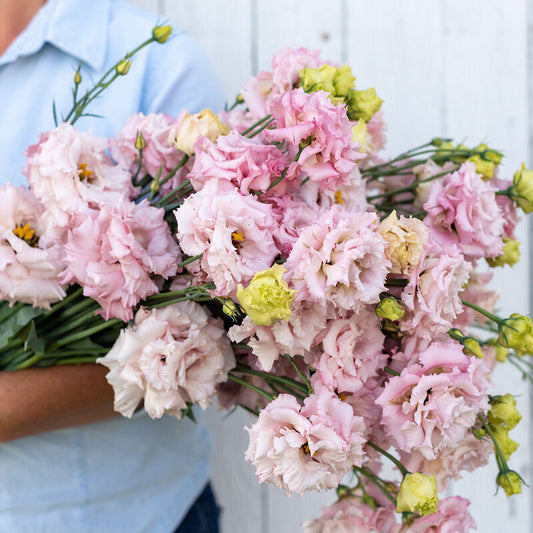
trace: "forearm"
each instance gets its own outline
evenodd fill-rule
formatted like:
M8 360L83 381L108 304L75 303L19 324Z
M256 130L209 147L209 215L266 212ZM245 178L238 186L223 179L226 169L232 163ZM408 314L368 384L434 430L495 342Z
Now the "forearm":
M107 368L97 364L86 364L84 365L60 366L43 369L31 368L27 370L12 372L4 371L0 373L0 441L4 442L39 433L72 426L95 422L116 416L113 407L113 391L105 379Z

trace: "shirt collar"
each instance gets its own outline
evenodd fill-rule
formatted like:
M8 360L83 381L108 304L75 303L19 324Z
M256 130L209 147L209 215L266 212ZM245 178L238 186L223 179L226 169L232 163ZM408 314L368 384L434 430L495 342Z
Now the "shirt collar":
M19 35L0 59L0 65L15 61L18 57L31 55L39 51L45 43L49 43L68 54L73 56L97 70L102 68L106 59L108 30L111 0L48 0L35 16L23 32Z

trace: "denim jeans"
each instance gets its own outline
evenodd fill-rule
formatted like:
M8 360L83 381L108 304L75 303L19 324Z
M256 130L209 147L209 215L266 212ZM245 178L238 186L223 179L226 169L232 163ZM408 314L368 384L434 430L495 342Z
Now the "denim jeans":
M174 533L219 533L219 526L218 521L220 512L209 483L192 506L183 520Z

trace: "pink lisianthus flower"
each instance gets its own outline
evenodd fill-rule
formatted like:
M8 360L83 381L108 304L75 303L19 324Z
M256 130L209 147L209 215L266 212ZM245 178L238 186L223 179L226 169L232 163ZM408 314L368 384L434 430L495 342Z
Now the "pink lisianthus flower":
M272 212L277 223L273 228L273 236L277 247L285 258L289 255L303 228L315 222L320 215L320 209L318 205L309 205L304 201L288 195L271 198Z
M398 449L406 452L419 451L427 460L435 460L443 447L460 445L475 422L478 414L489 407L487 391L489 370L482 360L465 355L459 343L450 341L446 343L434 343L419 356L420 364L414 364L404 369L399 376L392 377L385 385L383 392L376 401L383 409L382 422Z
M261 202L251 195L244 196L230 184L224 186L216 182L210 182L200 191L188 197L175 212L178 228L178 240L183 251L190 256L203 254L200 260L200 267L215 283L214 295L236 299L236 290L239 283L245 285L252 279L255 273L270 268L274 259L279 252L273 240L272 229L275 223L270 205Z
M302 407L293 396L281 394L261 411L257 422L248 429L250 441L245 457L256 469L259 482L270 482L279 487L284 489L287 494L337 487L343 476L356 464L360 466L363 454L364 432L364 424L362 418L354 415L351 407L324 389L321 393L309 396Z
M158 309L146 310L142 308L136 313L134 325L122 330L115 344L105 357L96 361L110 368L106 378L115 391L115 410L130 418L143 398L145 409L152 418L159 418L165 413L181 418L183 409L187 409L187 403L199 404L204 410L211 404L216 385L226 380L228 371L235 365L234 356L221 321L211 317L205 309L195 302L187 301Z
M318 68L325 62L320 59L320 50L311 50L301 47L297 49L293 49L285 47L280 50L273 56L272 63L272 77L274 85L280 93L292 90L300 82L300 71L304 68Z
M341 210L334 206L323 214L316 223L303 229L286 262L287 278L298 291L295 301L308 300L318 303L327 300L340 309L356 311L366 304L378 302L380 293L385 290L385 279L392 263L385 257L385 242L378 231L377 218L375 213L352 213Z
M254 119L251 123L267 115L270 102L280 94L292 90L299 82L299 72L305 67L316 68L322 64L319 51L302 48L296 49L284 48L274 55L272 62L272 72L261 71L257 76L251 78L249 82L242 89L242 96L246 105Z
M372 117L371 120L367 123L368 133L370 140L371 149L370 156L370 161L378 162L379 160L377 153L384 149L386 145L386 129L387 129L383 114L383 110L379 109ZM368 164L366 160L364 164Z
M363 533L376 532L399 533L400 529L400 525L395 521L395 508L391 505L384 507L379 506L374 509L364 503L358 498L347 497L342 499L331 505L323 508L319 519L306 521L302 525L304 533Z
M438 502L439 512L415 519L411 525L405 530L405 533L466 533L472 529L477 529L475 522L468 510L470 503L467 499L457 496L452 496Z
M110 141L110 151L114 160L133 174L137 172L139 157L139 152L135 146L138 134L141 133L146 143L142 153L142 165L141 178L146 172L154 178L161 168L163 177L179 164L184 154L178 151L175 146L171 146L168 141L169 133L175 121L171 116L159 113L151 113L147 115L138 113L129 117L120 131Z
M266 191L272 182L281 175L289 163L288 157L273 145L266 145L254 138L250 139L242 136L237 131L232 131L227 135L219 137L215 143L202 136L196 144L196 155L193 167L188 177L196 191L200 191L208 180L223 180L233 184L244 196L252 191Z
M471 264L465 260L463 256L456 247L439 250L435 247L429 247L425 251L419 264L413 271L408 284L401 294L401 298L407 307L408 311L400 321L400 327L402 331L411 333L415 331L417 336L431 339L436 335L448 331L455 319L463 310L459 293L463 291L472 268Z
M481 175L477 174L475 170L475 164L471 162L464 162L457 172L446 175L442 181L436 181L432 183L429 193L428 201L423 206L427 213L424 222L432 231L432 236L438 244L446 246L458 243L467 259L476 259L484 257L492 258L501 254L503 245L504 227L504 219L497 202L493 185L483 180Z
M290 166L285 179L294 179L303 174L312 181L319 183L322 188L335 190L342 185L350 183L350 174L357 166L357 161L366 157L358 151L358 143L352 143L352 124L347 117L345 106L335 106L329 98L329 94L323 91L305 93L301 88L284 93L273 101L270 107L270 112L275 120L276 128L265 130L265 139L288 142L288 154L291 159L296 158L301 142L305 141L305 146L296 160Z
M342 209L354 212L364 212L370 210L366 197L366 182L361 176L359 169L355 168L350 174L349 179L349 183L341 185L335 190L331 190L322 188L319 183L313 182L309 180L300 187L300 195L309 206L319 205L322 210L328 209L334 205L336 205Z
M66 227L70 216L89 212L91 208L99 208L104 205L115 205L132 198L134 193L129 172L114 163L106 154L107 140L75 129L69 123L63 123L55 129L41 136L38 144L29 147L26 153L27 161L24 172L36 197L44 204L58 226Z
M180 257L180 251L173 239L168 226L163 218L164 210L153 207L145 200L138 204L130 203L122 203L114 207L105 206L98 212L94 212L90 217L73 217L65 249L66 253L67 268L60 276L60 282L76 282L83 286L83 294L94 299L102 306L101 313L107 321L111 316L127 321L133 317L133 307L146 297L158 292L158 287L152 276L161 276L167 278L175 274Z
M325 328L316 338L314 342L321 342L323 352L315 366L317 372L314 377L318 376L322 383L331 389L341 393L355 393L360 390L368 379L376 376L378 370L384 367L389 356L383 352L384 336L380 328L380 322L373 309L362 308L357 314L350 312L344 316L329 320Z
M62 299L66 295L62 286L57 277L64 267L62 244L55 239L47 223L44 206L40 204L31 191L24 187L13 187L10 183L0 187L0 299L9 301L11 305L17 302L31 304L35 307L50 308L50 304Z
M314 339L325 326L327 318L332 315L332 311L327 306L304 301L292 304L291 316L289 320L281 320L269 326L259 326L246 316L241 325L233 325L228 332L228 336L235 342L239 343L246 339L246 343L251 347L253 355L257 358L259 368L269 373L281 354L287 354L292 356L301 355L308 361L315 359L316 344Z

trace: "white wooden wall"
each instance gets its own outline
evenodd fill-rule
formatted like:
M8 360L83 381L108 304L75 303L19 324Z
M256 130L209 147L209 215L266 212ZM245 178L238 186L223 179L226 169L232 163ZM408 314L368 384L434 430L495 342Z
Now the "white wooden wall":
M230 102L248 77L262 69L269 70L272 54L285 45L323 49L323 58L350 65L361 87L374 86L385 101L384 110L389 128L389 153L394 153L439 135L452 137L474 145L483 140L506 152L505 172L510 176L523 160L528 164L528 148L532 131L527 98L533 96L532 80L531 43L528 34L533 27L532 7L527 0L187 0L134 0L135 4L160 13L191 33L204 47L214 64ZM209 413L210 425L215 428L214 480L218 497L223 507L223 533L297 533L301 520L319 515L319 508L328 497L313 495L288 499L272 487L259 486L249 465L244 464L243 453L247 445L247 435L241 428L251 420L242 412L222 422L216 412ZM508 500L502 492L495 496L495 463L454 486L453 491L468 497L480 532L533 533L533 488L529 390L512 368L498 373L496 391L519 395L519 407L525 418L511 436L521 444L511 462L532 486L521 495ZM499 271L493 286L501 293L500 310L504 314L529 312L529 261L528 230L525 222L520 229L522 260L518 267Z

